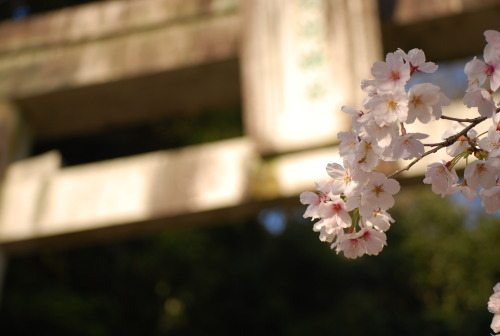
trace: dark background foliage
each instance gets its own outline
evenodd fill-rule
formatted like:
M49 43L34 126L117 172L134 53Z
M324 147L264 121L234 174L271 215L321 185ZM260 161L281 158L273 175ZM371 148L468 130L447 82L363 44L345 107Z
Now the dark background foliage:
M101 1L103 0L0 0L0 20L11 19L19 19L24 17L27 15L36 14L67 7L92 2Z
M10 259L0 311L0 330L7 335L31 335L35 329L38 335L363 335L488 335L492 316L485 307L493 286L500 277L500 266L498 262L500 229L498 217L484 215L473 208L460 207L451 199L443 199L430 193L426 187L413 187L399 196L399 206L392 212L397 221L388 233L390 243L379 256L350 260L337 255L318 239L309 222L301 218L302 208L282 213L287 216L286 229L280 233L270 233L255 217L215 227L205 228L166 230L157 234L132 240L65 250L48 250L36 256L21 256Z

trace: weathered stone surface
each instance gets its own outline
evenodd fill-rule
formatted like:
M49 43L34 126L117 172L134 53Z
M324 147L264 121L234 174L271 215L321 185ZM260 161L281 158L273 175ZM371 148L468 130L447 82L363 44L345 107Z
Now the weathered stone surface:
M122 128L156 120L168 115L185 114L230 107L240 106L241 97L240 90L239 64L237 59L216 62L195 67L184 68L113 82L48 93L48 94L25 98L17 102L21 110L25 113L28 125L34 130L35 140L42 141L79 136L94 132L100 132L108 128Z
M398 23L403 24L412 22L423 21L465 12L471 12L499 4L499 0L443 0L439 1L431 0L398 0L395 6L395 10L393 20Z
M0 55L31 50L38 48L45 48L59 44L72 44L101 39L108 39L116 36L139 31L153 30L170 25L233 13L238 11L239 0L139 0L113 0L72 7L32 16L25 20L11 22L7 21L0 23Z
M239 18L236 1L223 0L215 1L183 1L147 0L141 1L112 1L72 8L34 17L18 22L5 22L0 25L0 39L3 43L0 47L0 96L20 98L58 90L119 80L125 78L218 61L236 57L238 53L239 27Z
M117 126L144 122L160 116L188 113L216 106L233 106L243 99L247 137L169 151L165 151L61 169L58 155L54 153L17 162L9 167L3 186L0 214L0 247L19 245L51 237L78 238L86 234L106 231L112 236L126 228L134 234L151 227L159 228L182 219L177 225L214 221L231 214L237 217L246 210L293 198L293 206L297 205L300 192L314 189L314 181L325 178L325 164L340 161L335 147L311 150L315 146L335 143L337 131L349 130L349 118L339 113L340 105L360 106L363 93L359 88L360 79L369 77L372 62L381 58L375 0L244 0L242 14L237 0L123 0L90 4L35 17L22 22L0 24L0 98L14 99L25 117L36 141L64 138ZM427 163L436 157L429 156L400 177L422 176ZM464 117L468 111L460 103L454 103L445 113ZM425 41L433 29L422 25L414 33ZM437 142L449 123L444 121L432 132L438 135L428 142ZM255 147L262 153L278 154L264 160L259 157ZM412 29L392 32L408 38ZM243 83L243 97L239 95L240 79ZM442 18L440 28L447 24Z
M375 60L380 58L381 50L376 7L372 1L358 0L291 1L279 0L246 0L242 6L243 23L242 52L241 56L243 95L245 111L246 130L255 140L261 153L270 153L294 150L335 142L337 133L350 122L350 118L340 111L341 105L353 105L358 96L356 88Z
M0 242L13 241L26 239L30 239L39 235L40 229L38 225L38 217L44 206L43 202L46 189L50 176L57 173L60 167L60 158L57 152L49 152L49 153L14 163L9 166L2 184L0 211Z
M388 53L400 48L407 51L413 48L419 48L425 51L427 59L438 62L467 58L482 54L485 44L484 31L489 29L500 30L500 22L498 18L500 14L500 2L495 0L495 4L479 6L473 10L462 10L456 13L440 16L431 16L425 20L387 22L382 27L384 48Z
M137 222L146 222L161 218L240 205L249 199L248 189L252 167L256 158L252 143L249 139L241 138L185 148L177 150L150 153L131 157L60 169L58 156L53 153L19 162L10 167L4 183L2 209L0 216L0 243L38 238Z

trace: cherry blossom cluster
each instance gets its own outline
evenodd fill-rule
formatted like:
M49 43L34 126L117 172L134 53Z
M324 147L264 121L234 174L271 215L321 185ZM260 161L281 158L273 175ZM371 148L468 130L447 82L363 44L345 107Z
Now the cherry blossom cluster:
M386 244L386 232L394 221L387 211L394 205L394 196L400 189L399 183L392 177L410 168L421 159L444 148L451 159L434 162L428 166L423 182L431 185L432 191L442 196L459 192L469 199L480 197L482 206L491 214L500 210L500 114L492 94L500 88L500 33L492 30L484 32L487 43L482 60L475 58L466 64L465 71L468 77L468 88L463 100L466 106L473 109L472 118L459 119L442 115L442 106L449 105L450 101L441 91L440 87L430 83L421 83L410 87L407 82L415 72L434 73L438 65L427 61L424 52L415 48L407 53L399 49L386 55L385 62L376 62L371 69L372 79L362 80L361 87L366 94L362 102L362 109L343 106L342 111L352 116L352 130L338 133L340 163L329 163L326 167L327 178L316 183L316 192L303 192L300 196L301 203L308 206L303 216L316 221L312 229L319 233L320 240L328 243L338 253L342 252L348 258L356 258L366 254L377 255ZM442 135L442 142L430 144L422 143L428 134L407 132L407 125L417 123L428 124L440 119L452 120L451 128ZM378 169L382 162L411 160L407 166L387 176ZM488 119L491 123L487 132L479 134L474 127ZM466 162L462 180L457 175L456 166L459 161ZM432 149L425 151L426 145Z
M442 161L431 164L428 168L424 182L432 185L432 191L443 196L449 194L460 192L467 198L472 200L476 198L478 189L482 205L488 213L493 214L500 210L500 117L499 110L492 94L498 91L500 84L500 32L489 30L484 33L487 42L483 55L484 61L476 58L466 63L464 71L468 78L468 88L463 99L464 104L469 108L476 107L479 116L473 119L467 119L453 121L451 129L444 133L443 139L451 139L455 141L446 146L446 153L454 158L449 162ZM462 182L458 183L459 179L454 168L455 164L464 158L467 164L464 170ZM486 119L492 121L486 133L480 134L473 127ZM472 154L477 160L468 162Z

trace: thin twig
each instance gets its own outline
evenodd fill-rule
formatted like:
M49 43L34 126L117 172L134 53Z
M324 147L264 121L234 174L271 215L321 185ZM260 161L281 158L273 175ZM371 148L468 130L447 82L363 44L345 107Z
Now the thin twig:
M467 135L464 135L468 142L470 146L470 150L471 148L475 154L478 150L475 143L474 143L470 137L466 134Z
M441 115L440 119L451 120L451 121L464 122L471 123L475 122L477 118L472 119L468 118L460 118L452 117L444 115ZM500 108L498 108L495 110L495 114L500 112Z
M474 122L475 119L464 118L460 118L452 117L443 115L439 118L442 119L454 121L461 122L467 122L469 123Z

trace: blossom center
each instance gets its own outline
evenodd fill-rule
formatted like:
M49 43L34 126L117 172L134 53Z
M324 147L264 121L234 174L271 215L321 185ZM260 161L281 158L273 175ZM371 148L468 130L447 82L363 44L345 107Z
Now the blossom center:
M486 75L492 75L495 70L495 67L492 65L487 64L486 71L485 70Z
M373 190L372 191L377 197L381 194L380 193L384 192L383 185L375 185Z
M387 104L389 108L389 109L393 110L397 107L397 103L393 100L392 99L388 101Z
M390 75L390 79L394 81L397 80L401 79L400 78L400 73L396 71L392 71Z
M417 106L423 104L421 97L422 96L414 96L411 101L411 103L415 106Z
M334 212L338 212L338 211L342 210L342 205L340 203L336 203L332 205L332 209Z

